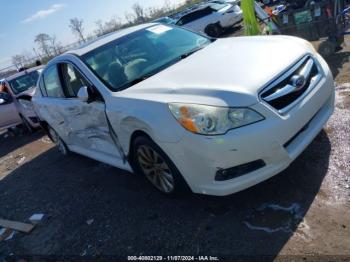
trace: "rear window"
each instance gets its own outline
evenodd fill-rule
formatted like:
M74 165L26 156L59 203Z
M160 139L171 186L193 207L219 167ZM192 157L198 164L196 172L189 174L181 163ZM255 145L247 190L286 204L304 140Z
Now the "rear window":
M207 7L204 9L200 9L202 10L195 11L184 16L177 22L177 25L181 26L192 22L194 21L202 18L213 13L214 11L211 7Z
M39 72L37 71L33 71L31 72L26 74L18 77L10 81L9 82L11 89L15 95L16 95L29 89L36 86L37 81L39 77Z

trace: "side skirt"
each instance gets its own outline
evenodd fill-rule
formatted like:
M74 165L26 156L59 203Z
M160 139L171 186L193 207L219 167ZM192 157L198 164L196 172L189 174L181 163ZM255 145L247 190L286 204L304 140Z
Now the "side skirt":
M133 172L132 168L131 167L127 161L125 162L121 159L114 156L110 156L105 154L94 151L87 150L77 146L72 145L68 146L68 147L70 151L83 155L87 157L118 168L131 172Z

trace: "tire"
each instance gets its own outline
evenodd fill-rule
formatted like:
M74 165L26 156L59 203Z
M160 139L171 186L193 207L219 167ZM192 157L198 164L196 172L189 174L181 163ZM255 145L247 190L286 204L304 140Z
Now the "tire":
M333 54L334 54L336 48L336 44L334 42L327 40L323 42L319 45L318 52L324 57L328 57Z
M21 117L23 124L21 125L25 128L23 129L29 133L33 133L34 129L33 128L30 124L26 118L21 115L19 116Z
M205 29L205 32L208 36L213 37L219 37L222 33L222 29L220 25L216 24L212 24L208 25Z
M133 141L132 148L133 159L132 160L135 171L143 176L160 192L170 196L181 195L185 195L191 191L183 177L171 160L163 151L159 146L155 144L152 140L145 136L139 136Z
M70 152L67 146L63 140L62 140L54 129L50 127L48 127L48 133L50 138L56 145L61 153L66 156L70 154Z

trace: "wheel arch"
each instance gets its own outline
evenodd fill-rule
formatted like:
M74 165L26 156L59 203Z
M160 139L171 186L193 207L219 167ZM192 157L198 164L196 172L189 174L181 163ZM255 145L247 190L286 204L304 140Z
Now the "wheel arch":
M48 123L47 122L43 120L39 120L39 124L41 128L45 131L46 135L49 137L52 142L54 142L49 131L49 127L50 127Z
M218 22L211 23L207 25L204 29L204 33L211 37L218 37L216 36L212 36L208 33L211 33L209 32L211 27L216 27L222 31L223 28L220 21L216 21Z
M150 135L146 132L143 130L137 129L139 130L134 130L130 137L128 146L127 159L130 164L134 170L135 165L134 160L134 156L132 148L134 143L135 139L141 136L146 137L153 141L154 143L154 141Z

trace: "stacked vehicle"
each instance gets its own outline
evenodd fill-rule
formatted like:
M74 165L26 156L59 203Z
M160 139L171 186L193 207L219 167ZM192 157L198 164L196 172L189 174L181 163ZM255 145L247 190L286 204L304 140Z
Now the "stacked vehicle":
M225 29L229 28L242 21L242 11L236 2L230 3L222 1L211 1L203 4L196 5L191 8L178 13L172 15L168 17L164 17L156 20L155 22L181 26L209 36L214 37L220 36Z
M24 70L2 80L1 85L2 85L2 89L0 93L0 129L7 129L22 124L30 131L40 126L32 105L31 100L36 88L36 84L40 74L43 69L43 66L39 66L33 68Z

